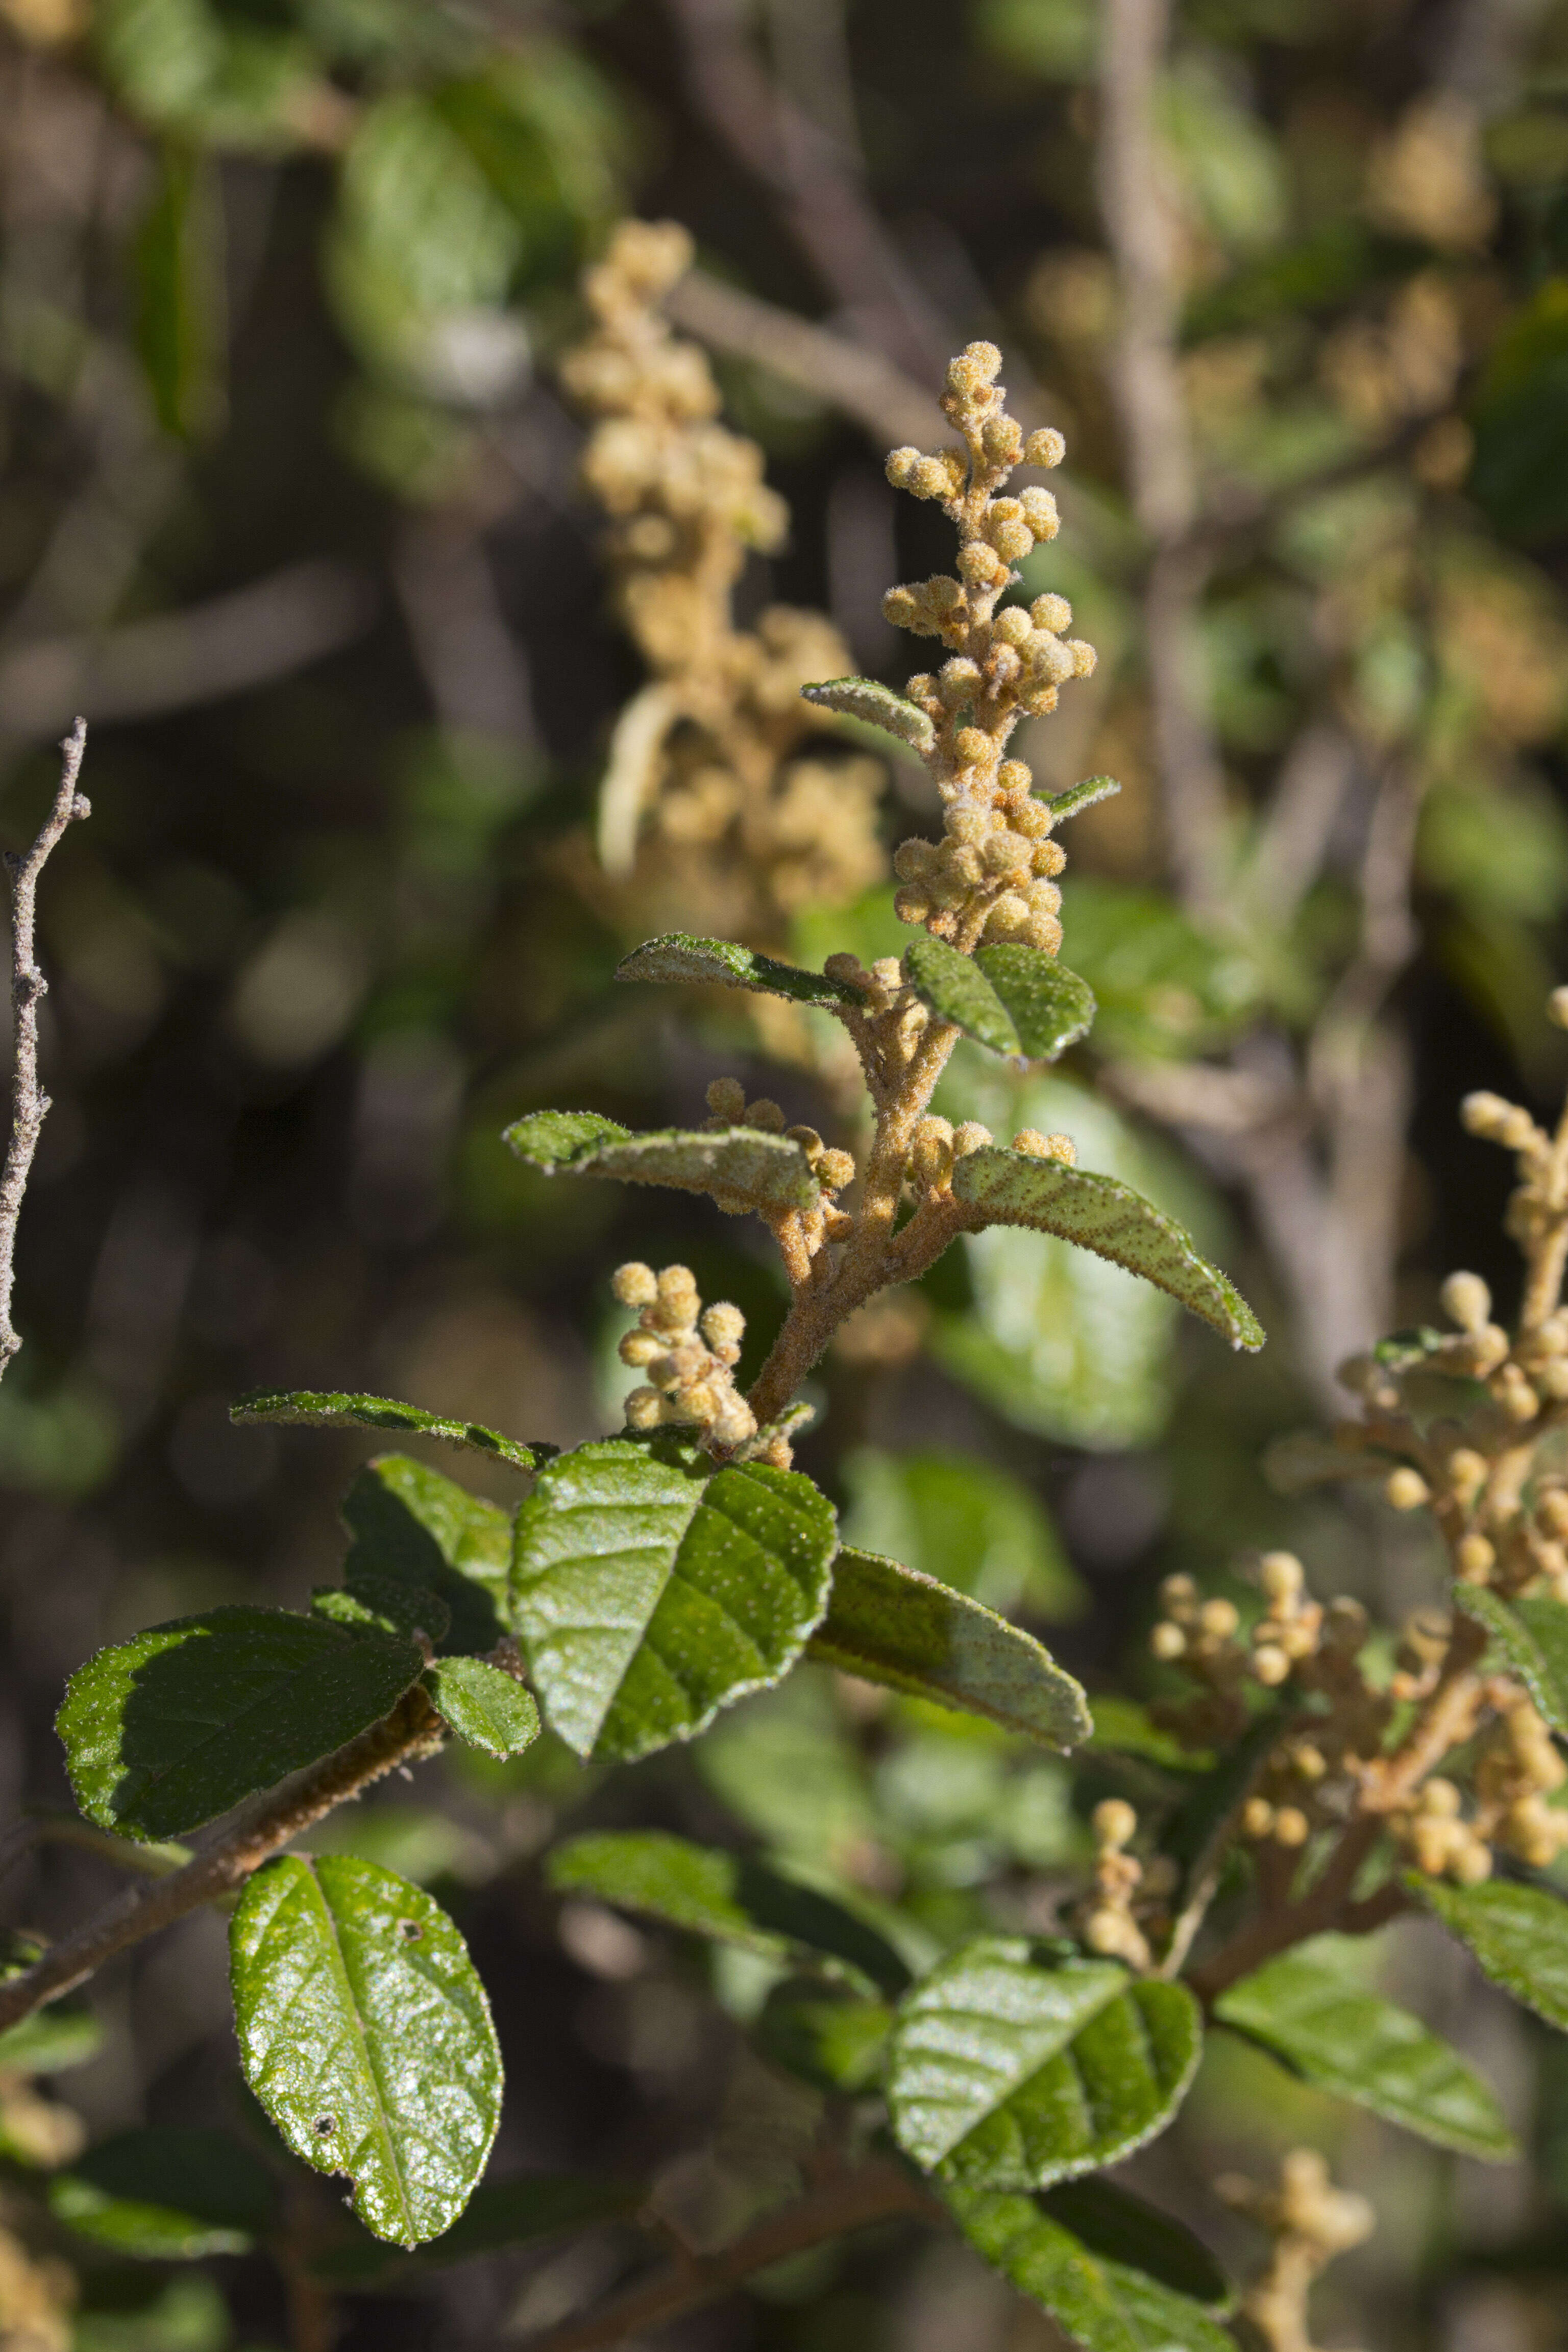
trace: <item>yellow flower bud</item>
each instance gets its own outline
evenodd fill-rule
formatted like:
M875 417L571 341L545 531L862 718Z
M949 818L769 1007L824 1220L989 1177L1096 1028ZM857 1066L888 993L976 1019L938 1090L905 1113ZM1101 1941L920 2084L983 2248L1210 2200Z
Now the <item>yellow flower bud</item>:
M1024 460L1026 464L1045 468L1053 468L1060 465L1066 455L1065 438L1058 429L1047 427L1035 430L1028 436L1024 446Z
M642 1307L652 1304L658 1295L658 1285L651 1268L641 1262L629 1262L617 1268L612 1277L612 1292L621 1305L630 1307Z
M1405 1512L1418 1508L1430 1499L1430 1491L1426 1481L1417 1470L1404 1465L1393 1472L1385 1483L1384 1491L1386 1499L1394 1509Z

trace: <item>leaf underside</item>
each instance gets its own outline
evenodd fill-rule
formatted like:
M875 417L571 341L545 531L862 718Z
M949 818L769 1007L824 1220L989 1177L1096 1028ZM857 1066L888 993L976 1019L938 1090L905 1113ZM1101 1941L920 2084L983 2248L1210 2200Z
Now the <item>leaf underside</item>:
M1202 2045L1197 2003L1184 1985L1133 1978L1113 1960L1052 1960L1024 1939L982 1937L958 1948L905 1998L892 2035L887 2089L895 2137L907 2153L945 2182L995 2189L1035 2189L1114 2163L1160 2132L1172 2118L1195 2070Z
M505 1131L505 1140L520 1156L542 1167L711 1194L721 1207L773 1211L810 1209L821 1202L821 1189L802 1146L785 1137L739 1126L715 1130L668 1130L636 1135L621 1130L584 1140L568 1154L558 1149L557 1125L573 1115L551 1113L526 1119ZM542 1123L548 1128L542 1141L533 1132Z
M1138 2269L1093 2250L1026 2196L964 2188L948 2189L945 2198L969 2242L1020 2292L1047 2311L1086 2352L1235 2352L1235 2340L1198 2303Z
M1468 1888L1429 1879L1413 1871L1405 1875L1405 1885L1470 1949L1486 1975L1553 2026L1568 2032L1568 1906L1558 1895L1541 1888L1497 1880Z
M1547 1593L1522 1596L1508 1602L1487 1588L1458 1582L1454 1586L1454 1597L1458 1605L1485 1626L1509 1665L1525 1684L1534 1704L1552 1730L1568 1735L1568 1607Z
M377 1635L357 1638L319 1617L231 1605L146 1630L130 1642L98 1653L71 1676L57 1721L77 1802L88 1817L106 1829L148 1842L177 1837L327 1754L384 1717L417 1676L425 1661L409 1641Z
M1264 1967L1221 1995L1214 2007L1216 2020L1260 2045L1309 2084L1352 2101L1440 2146L1488 2160L1509 2161L1518 2151L1491 2087L1415 2016L1348 1979L1336 1938L1314 1938Z
M559 1450L547 1443L525 1444L477 1423L441 1416L395 1400L349 1392L257 1391L240 1399L230 1408L229 1419L237 1424L270 1423L332 1427L354 1426L425 1436L509 1463L521 1471L531 1472Z
M1084 1691L1037 1640L981 1603L927 1575L867 1551L845 1547L837 1558L827 1613L810 1638L810 1654L838 1669L944 1706L982 1715L1052 1748L1068 1749L1090 1736L1092 1722Z
M981 1044L1001 1055L1051 1061L1089 1031L1094 1018L1095 1001L1087 982L1039 950L1012 942L982 948L971 958L935 938L923 935L913 940L903 958L906 975L923 1003Z
M457 1738L500 1760L523 1752L540 1734L539 1710L530 1692L500 1667L470 1656L448 1658L427 1668L422 1679L435 1706Z
M880 728L921 754L930 753L936 741L934 723L917 705L878 681L858 677L806 685L801 689L802 697L810 703Z
M735 943L677 931L646 942L623 960L615 975L617 980L670 983L719 983L781 996L792 1001L830 1007L841 1003L859 1004L860 994L847 984L782 961Z
M410 2248L439 2234L460 2214L485 2166L499 2121L502 2083L500 2056L484 1990L455 1925L427 1895L382 1868L353 1858L284 1855L264 1865L248 1883L230 1925L231 1970L241 2063L247 2081L293 2153L318 2170L348 2178L358 2218L379 2238Z
M608 1832L582 1835L555 1849L547 1866L550 1882L559 1892L584 1894L659 1919L679 1929L728 1943L765 1958L816 1969L859 1987L900 1993L909 1982L909 1969L878 1930L830 1896L784 1876L745 1855L701 1846L664 1832Z
M1045 804L1058 823L1085 808L1120 793L1122 785L1108 774L1084 780L1058 794L1045 797Z
M1003 1223L1025 1226L1058 1236L1114 1262L1163 1289L1215 1328L1237 1348L1256 1351L1266 1338L1251 1310L1225 1275L1202 1257L1183 1228L1120 1181L993 1145L959 1158L953 1171L953 1193L973 1213L973 1230Z
M548 1722L576 1753L626 1760L696 1734L726 1705L778 1679L796 1659L826 1606L837 1538L834 1508L805 1475L749 1462L713 1471L710 1458L667 1438L648 1444L620 1439L585 1445L551 1464L517 1517L512 1582L513 1616Z

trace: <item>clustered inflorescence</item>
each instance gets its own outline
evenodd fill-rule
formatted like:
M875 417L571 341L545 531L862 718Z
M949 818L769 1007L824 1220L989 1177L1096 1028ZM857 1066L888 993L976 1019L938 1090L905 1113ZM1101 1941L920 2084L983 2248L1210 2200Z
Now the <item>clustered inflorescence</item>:
M735 1449L757 1433L754 1416L733 1383L745 1327L744 1317L733 1304L721 1300L704 1309L691 1270L677 1264L656 1274L647 1264L633 1261L619 1266L613 1278L614 1295L623 1306L639 1310L637 1326L618 1343L622 1361L646 1374L646 1384L634 1388L626 1400L626 1424L640 1431L671 1423L690 1427L706 1442Z
M628 873L643 830L641 872L653 888L662 881L684 919L726 924L760 942L775 940L800 906L848 900L885 872L875 818L885 773L880 761L858 753L805 748L827 723L801 696L802 686L849 667L842 639L824 615L780 604L765 608L750 632L734 628L731 598L749 551L774 551L787 533L788 509L764 482L763 451L717 421L721 397L704 352L673 335L659 305L691 264L691 239L677 225L627 221L583 281L595 331L563 361L564 385L596 421L583 457L584 480L610 517L608 549L621 613L655 680L626 709L612 750L601 835L608 864Z
M945 806L943 841L906 840L895 856L900 916L968 950L981 941L1026 943L1055 955L1061 943L1058 877L1066 862L1047 807L1032 794L1032 774L1025 761L1003 754L1018 719L1054 710L1062 684L1092 671L1096 655L1087 643L1063 636L1073 616L1064 597L1043 593L1029 606L998 604L1019 576L1012 567L1058 530L1057 506L1049 491L1035 485L1012 497L1003 489L1017 464L1054 468L1066 452L1061 435L1048 428L1024 435L995 381L1002 357L993 344L976 341L951 362L942 403L964 445L931 454L901 446L886 460L889 480L920 499L938 501L959 530L958 577L942 575L889 591L883 611L896 625L941 639L951 656L938 672L910 677L905 692L937 730L931 762Z
M1215 2186L1225 2201L1255 2220L1273 2240L1270 2264L1243 2297L1242 2310L1269 2352L1313 2352L1308 2323L1308 2296L1313 2281L1332 2259L1365 2241L1376 2225L1372 2205L1360 2195L1334 2188L1324 2158L1315 2150L1297 2147L1282 2157L1278 2191L1262 2190L1242 2175L1224 2175Z

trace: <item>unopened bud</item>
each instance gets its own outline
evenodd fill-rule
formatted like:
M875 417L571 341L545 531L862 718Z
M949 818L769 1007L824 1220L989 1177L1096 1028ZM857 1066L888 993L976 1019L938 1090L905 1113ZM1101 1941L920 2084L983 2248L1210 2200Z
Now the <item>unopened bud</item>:
M1276 1843L1287 1847L1297 1848L1305 1843L1310 1834L1310 1825L1307 1815L1298 1807L1285 1806L1278 1809L1275 1817L1273 1833Z
M612 1277L612 1291L618 1302L627 1307L642 1307L652 1304L658 1295L658 1285L652 1269L643 1262L628 1262L616 1269Z
M706 1098L710 1113L733 1124L740 1120L745 1109L745 1089L739 1080L731 1076L714 1079L706 1089Z
M1098 1843L1104 1848L1123 1848L1136 1833L1137 1817L1132 1806L1121 1799L1110 1798L1096 1806L1091 1816L1091 1825Z
M1406 1465L1393 1471L1385 1483L1384 1491L1386 1499L1394 1509L1406 1512L1419 1507L1430 1499L1430 1489L1419 1472Z
M1287 1603L1297 1598L1302 1588L1305 1575L1301 1563L1296 1556L1285 1551L1272 1551L1263 1554L1258 1562L1258 1583L1268 1599L1275 1603Z

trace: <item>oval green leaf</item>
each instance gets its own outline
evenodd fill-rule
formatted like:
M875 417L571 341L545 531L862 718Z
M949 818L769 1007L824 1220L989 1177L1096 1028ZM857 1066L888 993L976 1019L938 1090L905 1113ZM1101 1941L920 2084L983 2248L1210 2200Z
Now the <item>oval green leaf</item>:
M820 1203L822 1190L801 1145L786 1137L741 1127L713 1130L665 1130L638 1135L621 1133L577 1151L571 1160L536 1164L566 1166L570 1171L710 1194L729 1211L806 1209ZM537 1154L518 1139L531 1121L508 1130L504 1139L523 1157L537 1160Z
M410 1642L383 1637L355 1638L322 1619L247 1606L228 1606L153 1628L91 1658L71 1676L57 1721L77 1802L87 1816L103 1828L148 1842L177 1837L330 1752L384 1717L422 1670L423 1654Z
M677 932L647 942L623 960L615 975L617 980L672 983L719 983L776 995L796 1002L830 1007L842 1003L859 1004L860 993L847 984L789 964L735 943Z
M355 1540L345 1562L345 1580L353 1588L374 1576L435 1593L449 1611L450 1625L437 1645L445 1654L487 1653L510 1629L509 1581L513 1516L413 1457L389 1454L371 1461L357 1475L344 1501L342 1514Z
M1522 1679L1538 1710L1555 1732L1568 1735L1568 1607L1548 1593L1527 1595L1507 1601L1487 1588L1461 1582L1453 1587L1457 1604L1487 1628L1508 1666Z
M220 2130L163 2126L128 2130L105 2142L49 2183L49 2211L75 2232L118 2254L143 2260L188 2262L216 2254L244 2254L273 2224L277 2201L275 2183L265 2167L245 2146Z
M1138 2268L1095 2250L1027 2197L954 2188L945 2197L969 2242L1021 2293L1046 2310L1086 2352L1235 2352L1235 2340L1199 2303Z
M1553 2026L1568 2032L1568 1904L1546 1889L1498 1880L1472 1887L1458 1886L1410 1872L1404 1883L1472 1952L1486 1975Z
M560 1168L571 1169L605 1144L628 1138L629 1129L595 1113L549 1111L530 1114L504 1130L503 1139L518 1156L550 1173Z
M808 1643L812 1656L844 1671L952 1708L979 1714L1051 1748L1067 1749L1089 1738L1093 1726L1084 1691L1038 1642L979 1602L929 1576L868 1552L845 1547L837 1557L827 1612Z
M531 1472L559 1449L547 1444L525 1444L477 1423L437 1415L398 1401L364 1394L343 1392L257 1391L240 1399L230 1409L230 1420L237 1424L271 1423L324 1427L353 1426L426 1436L502 1461L521 1471Z
M426 1894L383 1868L352 1858L284 1855L263 1866L249 1882L230 1923L231 1972L241 2063L247 2081L293 2153L321 2172L347 2177L358 2216L377 2237L408 2248L441 2234L463 2210L484 2168L500 2119L502 2064L485 1992L455 1924Z
M1011 1017L1023 1055L1031 1060L1053 1061L1090 1031L1097 1009L1093 992L1079 976L1037 949L1016 942L980 947L973 960Z
M618 1438L581 1447L550 1464L517 1517L512 1587L515 1624L548 1722L576 1753L625 1760L700 1732L723 1706L778 1679L795 1663L827 1603L837 1537L834 1507L805 1475L748 1462L714 1472L709 1456L665 1438L649 1444Z
M1162 1289L1223 1334L1235 1348L1256 1351L1266 1338L1253 1313L1225 1275L1200 1255L1184 1228L1118 1180L1073 1169L1057 1161L993 1146L964 1155L955 1163L953 1193L969 1210L972 1231L1005 1223L1049 1233L1120 1265Z
M840 679L806 685L801 688L802 698L814 705L882 729L923 756L935 747L935 726L926 712L894 690L873 679L848 676Z
M921 934L907 948L903 960L904 973L921 1001L943 1020L950 1022L984 1046L1002 1054L1017 1057L1025 1050L1012 1013L978 962L938 938Z
M998 2189L1034 2189L1114 2163L1162 2131L1174 2114L1199 2063L1203 2028L1196 2000L1184 1985L1133 1978L1116 1961L1051 1958L1025 1939L979 1937L952 1954L902 2001L889 2052L888 2095L895 2137L908 2154L947 2183Z
M447 1659L427 1669L422 1679L435 1706L451 1730L462 1740L500 1760L522 1753L540 1734L538 1706L521 1683L500 1667L477 1658L463 1656Z
M1322 1936L1284 1955L1223 1993L1215 2004L1215 2019L1255 2042L1311 2085L1346 2098L1435 2143L1485 2160L1509 2161L1519 2153L1493 2091L1455 2051L1415 2016L1347 1978L1342 1939Z

